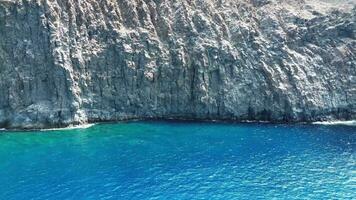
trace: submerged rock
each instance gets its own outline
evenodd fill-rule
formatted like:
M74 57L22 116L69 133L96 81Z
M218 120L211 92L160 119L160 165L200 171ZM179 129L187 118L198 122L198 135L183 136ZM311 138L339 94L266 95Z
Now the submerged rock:
M333 119L355 119L356 113L356 26L356 2L352 0L333 1L321 0L112 0L55 0L51 1L35 0L0 0L0 127L19 128L39 128L58 127L96 121L106 121L139 118L224 119L233 120L306 121Z

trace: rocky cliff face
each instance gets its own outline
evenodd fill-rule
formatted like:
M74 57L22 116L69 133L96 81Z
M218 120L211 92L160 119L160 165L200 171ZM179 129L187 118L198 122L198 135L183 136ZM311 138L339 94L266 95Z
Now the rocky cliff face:
M308 121L330 119L355 119L356 115L356 4L354 0L179 0L0 0L0 127L17 128L33 128L56 127L95 121L118 120L136 118L174 118L288 121Z

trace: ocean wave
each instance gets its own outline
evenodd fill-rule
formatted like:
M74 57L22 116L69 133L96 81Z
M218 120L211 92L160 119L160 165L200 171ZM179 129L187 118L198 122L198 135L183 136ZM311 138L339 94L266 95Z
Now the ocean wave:
M313 124L322 125L343 125L352 126L356 126L356 120L350 120L348 121L325 121L313 122Z
M81 129L86 129L91 127L97 124L93 123L92 124L88 124L76 125L71 125L67 127L61 128L55 128L45 129L41 129L41 131L50 131L65 130Z

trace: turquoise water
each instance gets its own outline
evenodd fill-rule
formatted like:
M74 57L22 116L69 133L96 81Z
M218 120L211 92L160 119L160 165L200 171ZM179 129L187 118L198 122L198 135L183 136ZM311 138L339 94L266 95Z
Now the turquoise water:
M134 122L130 123L96 125L87 129L33 132L0 132L0 199L134 199L283 199L355 199L356 189L356 127L348 126L297 125L243 124L163 122Z

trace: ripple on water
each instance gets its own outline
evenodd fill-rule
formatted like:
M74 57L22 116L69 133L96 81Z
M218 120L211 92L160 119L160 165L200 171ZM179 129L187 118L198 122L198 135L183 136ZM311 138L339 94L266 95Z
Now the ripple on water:
M352 199L355 193L356 179L356 162L355 158L356 128L351 126L287 125L253 124L168 123L162 122L152 123L144 122L98 125L83 129L62 130L35 132L28 132L21 134L3 133L0 138L0 199L171 199Z

